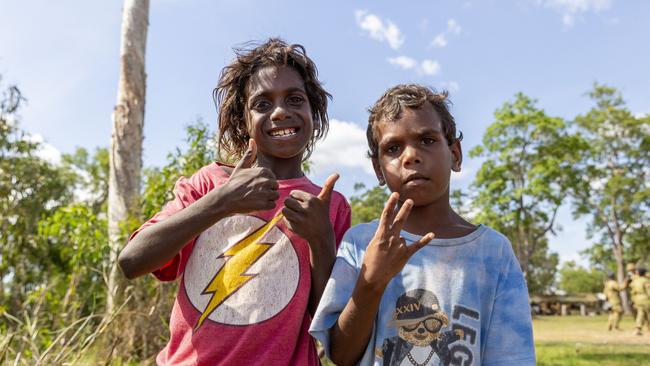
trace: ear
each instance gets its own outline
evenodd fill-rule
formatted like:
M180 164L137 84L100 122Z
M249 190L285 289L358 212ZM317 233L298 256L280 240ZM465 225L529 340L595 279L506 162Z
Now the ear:
M449 144L449 148L451 152L451 169L455 172L459 172L461 171L462 159L462 150L460 140L456 139L450 146Z
M372 158L372 164L377 178L380 186L384 186L386 183L383 174L381 170L381 166L376 158Z

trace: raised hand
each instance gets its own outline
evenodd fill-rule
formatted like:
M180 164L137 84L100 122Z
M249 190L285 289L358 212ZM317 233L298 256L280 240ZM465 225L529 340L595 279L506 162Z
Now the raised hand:
M327 178L320 193L316 196L306 192L298 190L292 191L289 196L285 199L283 212L288 228L308 241L309 245L314 245L320 241L333 239L334 235L332 227L329 218L329 208L331 196L335 184L339 177L339 174L333 174Z
M360 274L367 283L381 287L385 287L395 275L400 272L413 254L425 246L434 238L434 234L430 232L411 245L407 245L405 239L399 235L413 206L412 200L407 199L396 214L395 210L400 194L393 192L389 198L383 210L378 227L374 236L367 248Z
M266 168L256 167L252 167L256 159L257 148L254 140L251 139L247 150L232 172L230 177L226 183L219 189L214 191L220 193L227 200L230 214L268 210L274 208L276 200L279 198L278 185L276 178L272 171Z

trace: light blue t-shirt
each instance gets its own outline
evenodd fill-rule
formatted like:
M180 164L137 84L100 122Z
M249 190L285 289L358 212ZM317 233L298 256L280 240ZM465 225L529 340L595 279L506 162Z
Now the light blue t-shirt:
M535 357L529 301L526 285L518 262L506 237L483 225L464 237L449 239L435 239L412 256L402 271L388 284L381 301L369 343L359 364L395 366L410 365L516 365L520 366L535 365ZM333 270L311 325L309 332L324 345L327 355L330 355L329 331L352 295L363 260L366 248L379 225L376 221L355 226L347 232L341 243ZM403 231L401 233L409 245L418 240L419 236Z

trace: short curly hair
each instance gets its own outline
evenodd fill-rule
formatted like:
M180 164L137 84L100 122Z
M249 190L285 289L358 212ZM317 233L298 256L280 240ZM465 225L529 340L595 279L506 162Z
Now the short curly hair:
M227 154L229 160L239 159L246 150L250 136L247 129L246 118L247 86L252 76L261 68L269 66L287 66L297 71L304 81L307 97L311 108L314 125L314 132L302 160L308 159L316 141L322 138L327 134L329 123L327 112L328 99L332 98L319 81L316 65L306 54L304 47L298 44L289 44L278 38L271 38L261 44L253 42L246 43L243 47L234 49L236 56L234 60L222 70L217 87L213 91L213 96L218 112L218 128L219 132L218 143L220 155Z
M416 109L421 108L426 102L430 103L441 119L443 131L448 144L450 145L456 141L461 141L463 136L461 131L457 138L456 124L454 119L449 110L451 103L448 97L448 92L444 91L440 93L429 87L417 84L399 84L387 90L369 110L369 117L366 135L369 148L368 155L371 159L377 159L378 155L377 130L378 122L395 121L400 118L405 108Z

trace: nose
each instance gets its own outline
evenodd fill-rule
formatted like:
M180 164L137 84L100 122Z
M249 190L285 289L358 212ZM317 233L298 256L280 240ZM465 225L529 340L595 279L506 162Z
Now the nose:
M419 164L421 161L417 148L413 147L414 146L407 145L404 149L402 155L402 160L404 165Z
M288 110L287 110L286 106L281 103L279 103L274 107L270 117L272 121L280 121L288 118L289 116Z
M417 330L418 333L421 334L425 333L425 329L421 327L420 326Z

